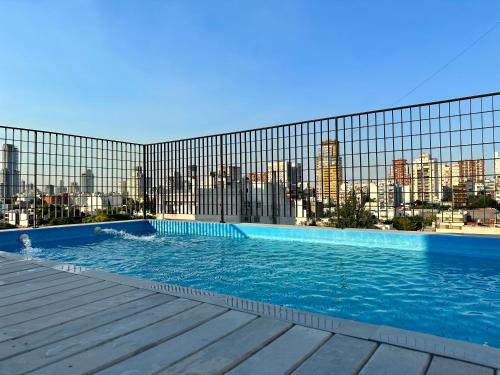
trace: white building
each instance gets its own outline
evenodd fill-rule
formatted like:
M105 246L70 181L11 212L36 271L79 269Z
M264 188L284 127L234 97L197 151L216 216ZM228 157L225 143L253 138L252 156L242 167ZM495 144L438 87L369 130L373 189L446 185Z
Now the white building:
M144 177L142 169L142 166L136 166L133 170L130 177L126 180L126 191L129 198L139 201L143 201L144 185Z
M422 153L419 158L415 159L413 163L412 179L413 181L413 200L419 200L423 202L439 202L442 196L439 173L438 161L426 153Z
M72 202L75 206L79 206L81 211L88 214L92 214L99 210L105 210L109 208L121 208L123 205L123 199L120 195L114 194L105 194L95 193L93 194L85 194L74 196L72 198Z

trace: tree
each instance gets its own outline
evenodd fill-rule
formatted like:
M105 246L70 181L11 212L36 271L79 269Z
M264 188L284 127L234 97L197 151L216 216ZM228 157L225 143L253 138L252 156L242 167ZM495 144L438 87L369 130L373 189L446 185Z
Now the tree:
M487 195L481 194L483 195L473 196L468 199L468 206L467 204L468 209L487 208L500 208L498 202L489 195Z
M377 221L376 217L367 209L365 207L366 201L365 199L359 200L354 191L346 197L346 201L338 208L336 220L337 220L336 226L340 228L373 228Z
M395 217L392 222L394 229L400 230L411 231L416 231L420 230L424 227L432 225L432 222L437 220L436 215L432 215L425 217L425 218L419 215L413 216L407 216Z

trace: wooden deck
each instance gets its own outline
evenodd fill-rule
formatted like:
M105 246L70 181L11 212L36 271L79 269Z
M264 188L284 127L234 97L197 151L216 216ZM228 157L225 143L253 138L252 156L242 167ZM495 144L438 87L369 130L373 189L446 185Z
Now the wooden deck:
M162 284L108 273L61 266L54 262L24 259L18 255L0 252L0 373L9 375L23 373L46 374L73 374L88 373L111 374L282 374L481 374L500 375L500 350L386 327L370 325L316 315L216 294Z

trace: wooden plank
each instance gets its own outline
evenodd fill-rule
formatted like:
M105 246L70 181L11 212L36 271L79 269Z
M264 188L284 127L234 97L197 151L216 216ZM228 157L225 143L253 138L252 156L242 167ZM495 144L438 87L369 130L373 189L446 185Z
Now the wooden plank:
M64 272L61 273L51 274L44 276L35 280L27 280L23 282L20 282L14 285L0 286L0 300L7 297L18 295L56 285L67 282L69 278L76 277L76 275Z
M28 310L17 314L4 317L0 320L0 327L6 327L34 319L40 317L53 314L92 302L112 295L119 294L132 289L131 287L122 286L115 283L105 281L94 285L90 293L75 297L62 301L57 302L49 305L40 307L34 310Z
M376 375L380 374L389 375L393 374L398 375L402 374L407 375L419 375L423 373L427 367L430 359L430 354L411 350L385 344L379 345L379 347L361 370L360 374L372 375Z
M114 340L92 348L57 362L51 364L33 372L33 374L82 373L98 370L108 364L112 364L131 356L178 335L215 317L223 313L226 309L214 305L202 304L172 317L118 338ZM47 357L44 354L44 360L47 361Z
M114 365L100 372L100 375L107 375L118 374L126 372L139 374L143 375L156 373L160 370L191 354L217 340L251 321L257 316L232 310L225 313L211 320L176 337Z
M52 269L48 267L42 267L37 265L37 266L26 269L27 268L12 270L12 272L6 272L1 275L0 274L0 279L3 280L7 278L15 276L20 275L26 272L37 272L49 269Z
M256 353L229 372L227 374L284 374L294 369L330 337L332 333L300 326L295 326L264 348Z
M4 259L0 264L0 269L3 268L8 267L9 265L23 261L24 260L19 259L15 259L1 258Z
M0 277L6 274L29 269L38 268L43 268L39 265L34 263L28 262L24 262L20 261L22 262L15 263L6 267L1 267L0 270Z
M144 296L137 296L137 298L123 304L89 315L45 329L21 337L17 339L7 341L0 343L0 360L2 360L40 347L46 345L89 331L96 328L142 312L162 304L175 300L177 298L168 295L151 292Z
M452 374L455 375L467 375L471 374L478 375L494 375L494 371L493 369L464 362L452 359L435 356L432 360L428 370L426 374L429 375Z
M41 289L31 290L18 294L13 295L6 297L0 298L0 306L5 306L26 301L32 300L43 297L66 290L73 288L84 280L94 281L97 279L94 279L82 276L72 275L72 277L67 280L46 288Z
M18 314L21 312L26 312L33 309L38 309L43 306L49 305L75 297L90 293L102 289L103 286L101 281L96 279L85 279L75 283L71 283L69 288L62 290L57 293L44 296L18 303L0 307L0 319L4 319L3 317L13 314Z
M291 327L291 324L267 318L259 318L209 346L202 350L197 352L172 366L163 370L162 374L182 374L186 373L193 374L217 374L224 373L262 348L267 344ZM126 365L128 361L123 363Z
M67 322L117 306L144 296L151 292L143 289L133 289L127 292L118 294L90 303L57 313L26 321L16 325L0 329L0 342L6 340L13 339L61 324Z
M374 342L337 334L330 339L317 351L298 368L292 373L295 375L320 374L356 374L361 368L372 354L378 345Z
M0 281L1 284L0 287L7 286L30 280L38 279L46 276L59 273L63 273L64 272L49 268L44 268L40 267L39 269L35 269L30 272L27 270L20 274L13 274L3 275L6 277L1 278ZM14 289L16 287L13 285Z
M0 263L0 270L3 269L5 269L13 265L16 265L26 263L26 261L22 259L8 259L4 262ZM5 257L4 259L6 259Z
M12 259L2 258L6 260L0 263L0 269L4 269L10 267L11 265L20 264L26 262L25 260L21 259Z
M178 299L148 310L80 334L74 335L67 338L11 358L2 361L2 367L7 369L15 373L34 370L46 365L59 361L86 350L111 341L116 338L126 335L193 308L201 304L199 303L184 299Z

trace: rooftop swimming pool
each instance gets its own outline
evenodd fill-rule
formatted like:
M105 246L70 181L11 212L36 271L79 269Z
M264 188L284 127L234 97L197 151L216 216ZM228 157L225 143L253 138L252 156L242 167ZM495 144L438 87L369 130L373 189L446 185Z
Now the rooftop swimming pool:
M493 346L500 347L500 238L412 233L321 229L274 226L217 224L165 221L136 221L123 223L73 226L56 228L0 232L0 249L92 268L231 295L364 322L386 325ZM24 246L18 238L24 233L29 235L31 246Z

